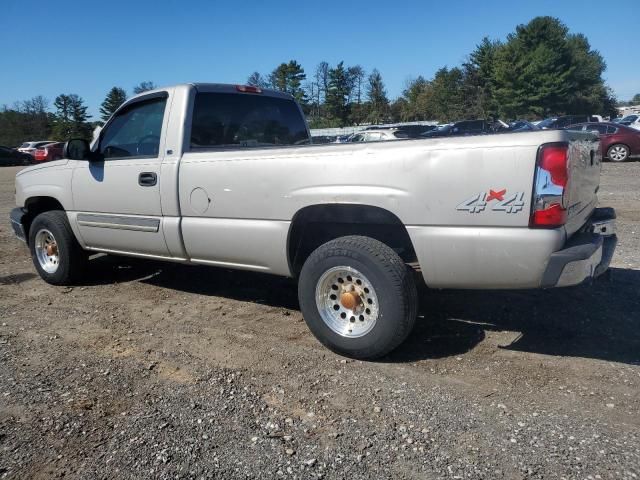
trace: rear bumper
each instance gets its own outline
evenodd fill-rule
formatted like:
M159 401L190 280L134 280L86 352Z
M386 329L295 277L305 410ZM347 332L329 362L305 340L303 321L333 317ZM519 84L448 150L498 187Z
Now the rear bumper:
M551 255L543 276L541 284L542 288L562 287L576 285L597 277L607 270L613 256L617 242L617 238L615 234L615 211L611 208L600 208L595 210L580 232L575 234L565 245L563 249L555 252Z
M22 208L13 208L10 214L10 219L12 227L16 236L21 240L26 243L26 235L23 224L23 219L26 214L25 210Z

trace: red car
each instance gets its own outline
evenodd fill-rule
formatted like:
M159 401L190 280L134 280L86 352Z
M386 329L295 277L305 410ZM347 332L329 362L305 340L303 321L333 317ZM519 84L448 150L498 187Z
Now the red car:
M64 142L60 142L56 143L51 143L40 147L36 149L34 153L34 157L35 161L40 162L56 160L61 159L63 155Z
M640 131L615 123L603 122L597 123L588 123L578 124L567 127L574 130L599 131L603 156L607 157L610 161L619 162L626 161L631 157L640 155Z

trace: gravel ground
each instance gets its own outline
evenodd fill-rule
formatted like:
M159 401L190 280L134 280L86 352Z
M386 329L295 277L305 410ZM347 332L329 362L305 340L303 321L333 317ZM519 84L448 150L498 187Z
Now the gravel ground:
M348 361L324 349L310 335L297 308L295 285L289 280L256 274L111 257L93 259L91 275L84 285L71 288L51 287L36 277L25 247L12 237L7 216L13 205L13 168L0 169L0 478L349 478L450 478L574 478L578 479L639 478L640 465L640 162L604 165L600 204L617 208L620 241L610 278L588 286L552 291L494 292L422 291L420 319L408 342L392 355L377 362Z

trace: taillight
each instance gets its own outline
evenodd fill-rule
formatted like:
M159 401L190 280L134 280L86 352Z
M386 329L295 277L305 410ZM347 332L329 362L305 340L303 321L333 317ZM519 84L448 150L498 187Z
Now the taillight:
M569 181L568 166L568 143L554 143L541 146L538 153L537 164L532 203L532 211L530 219L530 228L556 228L565 224L567 219L567 213L564 203L564 194Z
M240 85L236 85L236 87L237 91L245 93L262 93L262 89L258 87L254 86Z

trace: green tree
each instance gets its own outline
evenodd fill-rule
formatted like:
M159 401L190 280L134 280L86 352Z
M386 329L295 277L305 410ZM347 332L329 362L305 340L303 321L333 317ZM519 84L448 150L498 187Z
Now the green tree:
M431 84L423 77L419 75L416 79L408 80L405 88L399 101L394 102L393 111L394 120L399 121L413 121L430 120L434 118L433 114L430 110Z
M16 102L14 106L10 108L5 105L0 108L0 145L17 146L25 141L32 140L49 139L51 135L53 115L48 110L48 102L46 98L39 95L21 102Z
M125 90L121 88L117 87L113 87L108 93L105 99L102 103L100 108L101 118L105 123L117 109L126 101L127 97Z
M91 117L87 113L87 106L84 105L84 100L76 94L62 94L55 98L54 105L56 109L55 119L53 127L53 134L56 139L61 141L68 140L72 138L80 138L91 139L91 127L87 120Z
M481 42L469 56L468 60L462 65L463 75L462 95L466 118L486 118L498 115L498 104L495 97L495 63L497 53L501 46L501 42L493 41L485 36Z
M143 81L133 87L133 91L135 95L151 90L155 89L157 88L155 84L151 81Z
M450 69L444 67L437 71L425 94L424 103L425 110L432 113L433 117L441 121L448 122L463 119L467 117L464 105L462 90L463 82L463 74L462 70L456 67Z
M551 17L536 17L527 24L516 27L516 31L508 36L505 44L499 48L495 56L495 97L500 106L499 110L502 115L510 118L532 115L542 117L556 114L587 113L601 112L609 106L613 100L602 78L606 65L598 51L592 50L586 37L580 34L569 34L568 28L558 19Z
M304 70L300 64L296 60L292 60L287 63L280 64L269 76L269 82L274 89L291 94L299 103L305 103L306 101L305 92L302 86L302 82L306 77Z
M634 104L640 104L640 93L636 93L632 99L631 98L631 103Z
M348 124L350 110L348 101L350 89L349 88L349 81L346 69L344 67L344 62L342 61L334 68L329 69L328 74L328 81L325 104L326 111L329 122L333 125L342 127Z
M367 92L368 104L368 113L367 117L370 122L376 124L384 122L389 117L389 102L380 72L376 69L374 69L368 78Z

